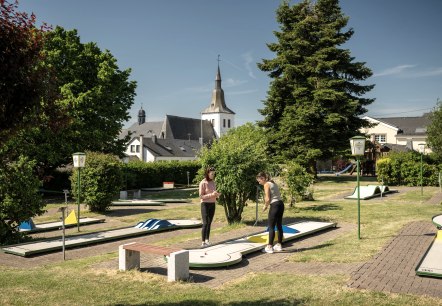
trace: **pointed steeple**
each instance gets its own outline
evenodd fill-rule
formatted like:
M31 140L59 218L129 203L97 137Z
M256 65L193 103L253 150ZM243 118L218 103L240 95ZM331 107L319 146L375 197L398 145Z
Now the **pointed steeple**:
M203 111L202 113L224 113L235 114L234 112L227 107L225 101L224 96L224 92L221 86L221 82L222 82L219 64L219 54L218 57L218 63L217 72L215 80L215 87L213 91L212 92L212 96L210 106Z
M145 123L146 115L145 111L143 109L141 105L141 108L138 113L138 124L140 125L144 123Z

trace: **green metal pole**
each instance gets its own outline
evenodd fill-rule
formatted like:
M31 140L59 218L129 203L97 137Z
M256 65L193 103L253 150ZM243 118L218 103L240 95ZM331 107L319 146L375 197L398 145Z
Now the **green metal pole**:
M81 180L80 175L81 169L79 166L78 170L77 183L78 190L77 201L77 227L78 233L80 230L80 197L81 191L80 193L81 184Z
M360 239L360 182L359 178L360 168L360 164L359 157L357 157L357 197L358 203L357 201L358 207L358 239Z
M421 152L421 165L420 174L421 192L421 196L423 196L423 155Z

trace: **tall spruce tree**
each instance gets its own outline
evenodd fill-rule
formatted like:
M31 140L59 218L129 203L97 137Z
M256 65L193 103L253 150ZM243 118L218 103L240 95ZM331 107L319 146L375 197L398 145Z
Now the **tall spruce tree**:
M338 0L318 0L314 2L305 0L291 7L288 2L282 3L276 13L281 30L274 32L278 42L267 44L268 48L277 55L272 59L264 59L258 65L259 69L266 72L272 79L263 108L259 111L265 118L258 124L266 129L272 154L284 160L294 160L307 167L314 173L316 160L331 157L335 154L349 147L348 139L358 133L359 128L368 126L368 122L359 117L367 111L365 107L375 100L362 97L375 86L358 84L372 75L371 70L362 62L355 62L348 49L340 47L352 37L354 29L344 29L347 25L348 19L341 11Z

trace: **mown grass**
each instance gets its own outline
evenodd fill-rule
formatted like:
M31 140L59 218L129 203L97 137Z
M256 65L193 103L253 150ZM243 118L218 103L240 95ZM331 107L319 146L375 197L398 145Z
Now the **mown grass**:
M28 269L14 269L0 266L0 305L209 305L442 305L442 300L428 297L403 294L392 294L350 289L345 286L350 276L345 274L327 275L299 275L291 273L249 273L216 289L189 282L168 283L164 277L156 274L135 271L123 272L112 269L97 268L97 263L108 261L117 257L117 252ZM316 248L294 253L288 260L295 262L319 262L344 263L363 262L369 260L406 224L413 221L424 220L430 221L432 216L441 212L441 205L432 205L424 203L438 192L437 188L426 187L422 198L419 188L403 190L399 193L361 202L361 240L357 240L357 200L343 200L342 193L350 194L354 188L356 177L345 177L321 177L315 188L315 200L298 203L292 208L287 207L284 217L289 222L301 219L308 219L332 221L350 228L346 233ZM145 218L200 218L199 204L195 203L179 205L172 209L145 212L119 218L129 225ZM243 216L243 223L230 226L226 224L222 206L217 207L215 221L223 224L215 229L213 234L228 232L253 224L255 220L255 203L251 201L245 209ZM198 233L173 237L161 244L171 244L196 238ZM260 224L264 224L267 218L259 206ZM184 194L178 194L176 198L182 198ZM172 198L173 193L166 197Z

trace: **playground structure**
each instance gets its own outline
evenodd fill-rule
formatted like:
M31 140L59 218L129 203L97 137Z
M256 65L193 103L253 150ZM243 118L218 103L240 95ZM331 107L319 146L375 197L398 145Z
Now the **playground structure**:
M39 232L57 230L63 226L63 222L61 221L36 224L33 222L32 218L22 222L19 226L19 231L28 233ZM73 209L70 214L64 219L64 225L67 229L67 227L73 227L77 225L77 217ZM80 225L86 225L105 222L105 219L89 218L80 218Z
M65 242L65 247L70 248L89 245L107 241L116 240L124 238L146 235L158 232L183 228L189 228L202 226L201 221L197 220L165 220L150 219L139 223L134 227L129 227L80 235L66 237ZM63 249L63 243L62 238L58 238L54 239L48 239L41 241L6 246L2 248L3 252L26 257L31 255L59 250Z
M433 277L442 278L442 215L437 215L432 218L433 225L434 224L438 230L434 240L428 249L415 269L416 275L423 276L428 276Z
M388 186L382 185L374 185L370 184L366 186L360 186L359 191L359 199L364 200L366 200L375 197L381 196L381 197L386 194L394 192L397 192L397 190L390 190ZM355 187L353 194L349 196L346 196L345 199L357 199L358 197L358 187Z
M336 176L338 176L345 173L345 172L350 171L350 175L351 174L355 171L356 167L356 164L351 163L347 165L344 169L340 171L335 173Z

